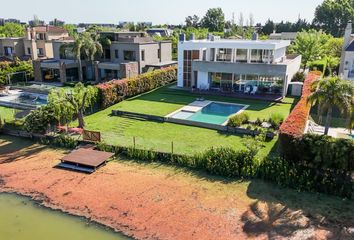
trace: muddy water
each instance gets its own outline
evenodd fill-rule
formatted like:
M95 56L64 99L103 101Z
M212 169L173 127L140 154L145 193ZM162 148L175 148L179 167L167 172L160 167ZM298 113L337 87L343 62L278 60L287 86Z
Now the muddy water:
M58 240L62 240L66 239L71 240L123 240L130 239L121 235L94 224L90 224L86 221L84 219L68 215L39 206L34 202L27 198L12 194L6 194L0 193L0 239L13 240L20 240L24 239L29 240L40 240L45 239Z

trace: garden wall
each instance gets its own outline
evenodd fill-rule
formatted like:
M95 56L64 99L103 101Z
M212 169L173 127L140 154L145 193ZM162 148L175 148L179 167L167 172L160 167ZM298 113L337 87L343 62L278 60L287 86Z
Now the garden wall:
M158 70L151 72L142 74L138 76L132 78L128 78L120 80L114 80L104 83L97 85L97 87L99 90L99 95L100 103L103 108L106 108L115 104L127 98L135 96L149 91L154 89L168 84L173 82L177 80L177 71L176 67L170 67L164 69Z

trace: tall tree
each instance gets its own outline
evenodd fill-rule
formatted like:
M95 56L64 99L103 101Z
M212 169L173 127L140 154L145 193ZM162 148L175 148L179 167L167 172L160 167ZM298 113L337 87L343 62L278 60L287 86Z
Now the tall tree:
M276 30L276 26L274 22L272 20L268 19L264 26L263 26L261 31L262 31L263 34L268 35L272 33L272 32Z
M77 116L78 122L78 127L83 129L85 125L84 120L84 114L87 108L88 108L94 104L97 97L97 88L90 86L86 87L81 83L77 83L75 87L69 90L61 88L56 89L51 92L48 97L48 104L53 108L57 119L61 121L66 121L71 119L72 117Z
M334 36L338 37L343 35L346 25L348 21L354 21L354 0L324 0L324 2L316 8L315 13L315 17L313 21L314 25L319 27L326 32L331 34Z
M326 112L325 133L323 134L328 135L329 130L331 123L333 108L335 107L339 109L341 113L346 115L351 114L352 107L353 101L353 93L354 91L353 84L348 81L343 80L338 77L333 77L326 79L320 79L314 82L312 86L315 91L308 97L307 101L312 104L317 104L321 112L327 111Z
M212 8L208 10L206 14L203 18L201 22L201 26L210 30L208 31L217 32L222 32L224 31L225 21L225 16L221 8Z
M24 26L20 25L22 24L12 23L7 23L3 26L0 26L0 37L23 37L24 35Z
M290 52L300 54L302 55L302 61L303 67L305 70L307 66L309 62L312 61L317 60L324 56L324 45L327 41L329 37L329 36L325 34L320 31L312 30L308 30L310 31L303 31L299 33L293 44L289 49Z
M196 15L192 15L194 16L190 16L186 17L185 21L186 27L192 27L196 28L200 27L200 18Z
M94 62L96 58L100 58L102 56L103 52L103 48L100 41L100 35L96 33L84 33L84 36L83 49L85 53L84 56L86 56L86 59L90 62L93 76L93 79L95 74L94 69L93 62Z

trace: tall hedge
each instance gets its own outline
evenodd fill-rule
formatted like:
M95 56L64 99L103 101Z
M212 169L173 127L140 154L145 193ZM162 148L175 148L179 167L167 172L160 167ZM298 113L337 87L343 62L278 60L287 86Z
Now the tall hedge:
M100 84L96 86L99 90L99 96L102 108L106 108L115 104L125 99L154 89L168 84L173 82L177 80L177 71L176 67L171 67L163 69L154 71L153 72L145 73L129 79L128 78L120 80L113 80L106 83Z

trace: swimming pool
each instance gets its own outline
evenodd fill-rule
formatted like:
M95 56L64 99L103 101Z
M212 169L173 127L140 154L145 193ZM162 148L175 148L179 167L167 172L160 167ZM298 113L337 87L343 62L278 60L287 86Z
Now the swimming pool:
M48 96L44 94L40 94L22 91L23 90L10 90L8 95L0 95L0 105L10 107L25 107L23 108L29 107L36 108L47 104L47 98Z
M236 104L216 102L208 102L205 106L200 107L197 111L191 111L187 108L183 108L170 116L171 118L180 119L198 122L222 125L226 124L229 117L233 115L238 113L248 107L248 106Z

